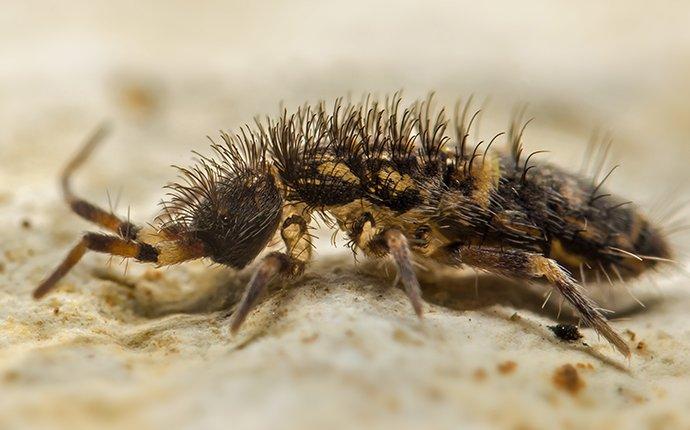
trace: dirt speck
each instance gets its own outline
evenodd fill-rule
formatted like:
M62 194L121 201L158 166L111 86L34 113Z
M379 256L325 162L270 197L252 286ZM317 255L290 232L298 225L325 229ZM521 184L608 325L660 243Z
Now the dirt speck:
M145 280L152 281L156 281L161 279L163 275L162 275L161 271L149 268L144 272L143 277Z
M585 363L579 362L575 365L578 369L589 370L593 370L596 368L590 363Z
M10 383L18 380L20 376L21 375L17 372L13 370L8 370L3 376L3 380L6 382Z
M12 200L12 196L8 193L6 193L0 192L0 205L3 205L10 202Z
M500 373L505 375L514 372L517 367L517 363L511 360L509 360L498 364L497 369Z
M433 401L438 401L442 400L444 396L443 391L439 388L435 386L430 386L426 388L426 393L429 399Z
M642 404L648 402L648 399L644 396L630 389L623 387L618 387L618 393L628 401L634 403L638 404Z
M304 336L300 339L302 343L309 344L314 342L318 339L319 335L318 333L311 333L313 334L306 335Z
M549 329L561 340L568 342L573 342L578 340L583 337L579 330L577 326L568 324L559 324L554 326L548 326Z
M392 336L395 341L404 344L417 346L422 344L422 342L412 336L406 331L399 328L396 328L393 332Z
M126 79L118 83L114 95L118 104L124 112L135 118L144 119L151 117L160 110L162 103L162 90L152 82L148 82L144 80Z
M484 368L478 368L474 371L473 376L474 380L478 381L482 381L486 379L488 375Z
M579 374L575 366L571 364L565 364L555 370L552 380L556 387L569 393L572 395L576 395L579 391L585 387L585 383Z

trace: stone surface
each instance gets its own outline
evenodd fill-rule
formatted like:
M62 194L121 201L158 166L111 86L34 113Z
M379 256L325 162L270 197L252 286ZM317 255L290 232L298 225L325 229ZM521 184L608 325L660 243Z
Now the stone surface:
M418 322L384 262L355 262L347 249L329 245L330 232L322 230L317 262L299 283L274 286L235 338L228 333L228 316L249 275L196 262L161 270L130 263L126 276L121 262L90 254L45 301L33 302L29 293L88 226L70 213L57 195L56 174L92 127L105 118L114 123L114 133L75 180L75 190L104 206L122 190L118 212L138 220L150 220L163 193L160 186L175 177L168 165L187 163L190 149L203 150L217 129L234 129L257 114L275 113L280 100L290 105L369 90L383 93L404 87L411 98L436 88L441 103L471 92L493 96L489 112L482 121L482 135L503 129L513 105L528 100L536 120L525 139L528 149L551 149L550 160L576 168L591 128L615 129L614 158L624 163L609 185L617 192L644 203L661 221L671 202L687 199L690 104L687 100L690 42L686 29L687 6L675 2L652 16L628 2L607 6L555 6L549 1L496 6L429 3L422 9L402 1L394 7L349 1L348 6L292 2L288 5L211 5L189 9L186 2L151 4L148 10L129 2L75 2L68 10L42 3L5 4L0 27L0 233L0 428L288 428L592 428L690 428L690 348L688 280L676 270L626 286L647 305L643 310L620 286L592 292L609 307L618 310L614 325L629 341L635 353L627 362L587 328L581 342L561 343L549 329L559 311L556 297L543 308L544 290L480 276L476 290L474 273L429 268L420 272L428 305L425 320ZM673 236L682 254L686 238ZM566 309L561 321L574 321Z

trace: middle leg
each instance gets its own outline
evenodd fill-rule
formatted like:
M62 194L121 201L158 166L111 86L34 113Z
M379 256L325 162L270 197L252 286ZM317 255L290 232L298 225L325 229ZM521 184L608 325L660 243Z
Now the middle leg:
M420 319L423 315L423 301L419 282L413 268L413 257L408 240L402 231L396 228L388 228L377 226L375 219L369 212L364 212L352 225L348 233L354 245L363 250L367 256L380 257L388 255L392 256L398 270L396 279L402 283L405 292L416 314Z

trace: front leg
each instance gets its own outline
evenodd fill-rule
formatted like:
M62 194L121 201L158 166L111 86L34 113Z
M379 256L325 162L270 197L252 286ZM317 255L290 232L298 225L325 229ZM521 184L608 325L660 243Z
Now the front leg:
M294 278L300 276L311 259L313 251L312 238L308 230L311 219L311 212L303 205L287 205L283 211L283 220L280 233L286 248L285 252L272 252L264 257L255 270L235 311L230 330L233 334L237 332L269 282L277 276L285 278Z
M434 257L445 263L456 265L466 264L473 267L506 277L531 281L543 278L549 283L557 288L561 295L576 309L583 321L603 336L626 357L630 357L630 351L627 345L608 323L594 301L585 295L580 286L570 275L570 274L555 261L540 254L514 249L503 249L479 246L455 245L450 245Z

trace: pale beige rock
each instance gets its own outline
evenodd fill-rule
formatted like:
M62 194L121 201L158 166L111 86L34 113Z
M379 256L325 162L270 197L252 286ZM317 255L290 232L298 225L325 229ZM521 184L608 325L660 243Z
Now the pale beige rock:
M615 324L635 350L629 363L587 329L582 344L563 345L548 331L559 309L555 298L542 310L543 290L482 277L475 293L473 272L422 271L427 310L424 322L416 320L404 295L378 263L354 263L349 251L329 245L330 232L323 232L316 265L296 285L275 285L235 338L228 333L228 315L249 275L196 262L162 270L131 264L125 277L120 262L91 254L61 284L59 291L38 303L29 298L33 288L88 226L69 213L56 191L56 173L82 138L104 117L112 120L116 131L75 180L75 189L106 206L105 189L114 197L122 186L121 213L131 204L133 220L150 220L163 193L159 187L175 175L166 165L186 163L191 149L204 150L206 134L238 126L256 114L276 113L279 100L290 104L370 90L382 93L404 87L412 97L436 88L441 102L472 91L494 97L481 128L486 136L503 127L516 100L530 101L536 121L527 134L527 148L553 150L550 159L576 169L590 130L598 124L616 131L615 157L624 163L611 182L611 189L644 202L669 194L680 202L687 194L690 47L686 6L680 2L649 12L625 2L604 6L523 2L498 6L425 3L423 8L403 2L378 6L356 1L345 6L292 2L268 7L236 4L189 8L186 2L158 4L145 11L125 2L77 2L63 10L43 3L3 5L0 39L1 59L12 58L0 68L0 428L231 428L292 429L349 428L589 428L690 428L690 372L689 289L685 276L663 274L630 287L648 306L641 310L620 286L610 306L621 311Z

